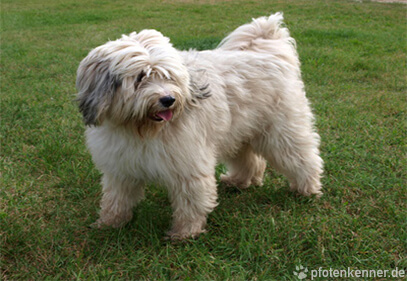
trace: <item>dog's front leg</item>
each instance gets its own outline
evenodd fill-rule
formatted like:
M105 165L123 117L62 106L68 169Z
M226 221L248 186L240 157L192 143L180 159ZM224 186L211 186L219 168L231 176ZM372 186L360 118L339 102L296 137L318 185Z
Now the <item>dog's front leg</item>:
M210 175L197 178L193 177L193 178L186 179L182 182L169 187L169 194L173 210L173 223L171 231L168 232L169 237L174 240L182 239L191 237L194 238L204 231L206 223L207 216L217 205L217 199L216 180L214 175Z
M116 177L105 173L102 180L103 192L101 203L100 217L92 226L99 228L104 226L121 227L132 219L133 213L133 207L144 198L144 187L143 183L131 178L121 177Z

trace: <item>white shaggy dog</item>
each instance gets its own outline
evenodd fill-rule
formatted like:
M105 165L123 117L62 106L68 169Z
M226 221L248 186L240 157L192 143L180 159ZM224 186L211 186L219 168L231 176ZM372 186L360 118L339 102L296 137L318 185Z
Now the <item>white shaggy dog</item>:
M120 227L132 218L132 208L142 199L146 183L153 182L167 186L173 210L173 225L169 235L173 240L196 236L204 231L207 215L217 206L217 191L215 175L215 167L218 162L224 162L229 171L220 178L226 184L243 188L253 185L262 185L266 162L286 176L290 182L291 189L305 195L322 195L320 182L323 162L319 155L319 137L313 127L313 116L305 94L294 39L290 37L288 29L282 26L282 13L277 13L267 17L259 18L238 28L223 40L216 50L180 52L176 50L160 32L153 30L144 30L107 43L91 51L80 64L77 75L78 102L87 128L86 134L88 146L96 165L103 173L103 194L100 217L95 226L106 226Z

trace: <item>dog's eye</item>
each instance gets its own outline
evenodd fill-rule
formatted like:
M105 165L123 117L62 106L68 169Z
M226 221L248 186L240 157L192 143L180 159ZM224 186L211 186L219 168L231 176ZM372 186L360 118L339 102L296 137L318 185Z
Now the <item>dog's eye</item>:
M145 73L143 72L141 72L137 77L135 82L134 83L135 90L137 90L140 86L142 81L145 76Z
M143 73L142 71L137 77L136 82L137 84L141 82L145 75L144 71Z

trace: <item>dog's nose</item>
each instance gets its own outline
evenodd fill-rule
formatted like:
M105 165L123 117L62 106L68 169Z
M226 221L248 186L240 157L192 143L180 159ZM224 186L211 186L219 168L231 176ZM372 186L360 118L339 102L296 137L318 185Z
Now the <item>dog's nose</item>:
M168 96L163 97L159 99L160 102L163 106L168 108L169 107L174 104L174 103L176 99L172 96L168 95Z

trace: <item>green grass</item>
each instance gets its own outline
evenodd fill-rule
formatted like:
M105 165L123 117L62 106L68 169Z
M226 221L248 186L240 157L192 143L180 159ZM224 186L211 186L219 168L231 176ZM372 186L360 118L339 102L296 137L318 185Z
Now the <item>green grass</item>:
M159 279L164 280L296 280L293 271L296 265L302 265L310 270L322 267L328 269L407 269L406 119L406 5L351 1L188 1L139 1L1 0L1 135L0 226L1 276L3 280L121 280ZM325 162L324 195L320 200L295 196L287 190L288 184L284 178L268 169L264 187L241 191L219 186L219 205L208 219L208 231L196 240L174 243L162 239L169 228L171 212L165 191L153 186L148 190L146 199L134 210L135 218L123 229L94 230L87 227L97 218L100 195L100 174L95 170L84 144L82 120L74 102L76 68L89 50L124 33L153 27L167 35L178 48L212 49L229 31L255 17L275 11L284 11L287 24L297 41L307 93L312 103L322 140L321 151Z

